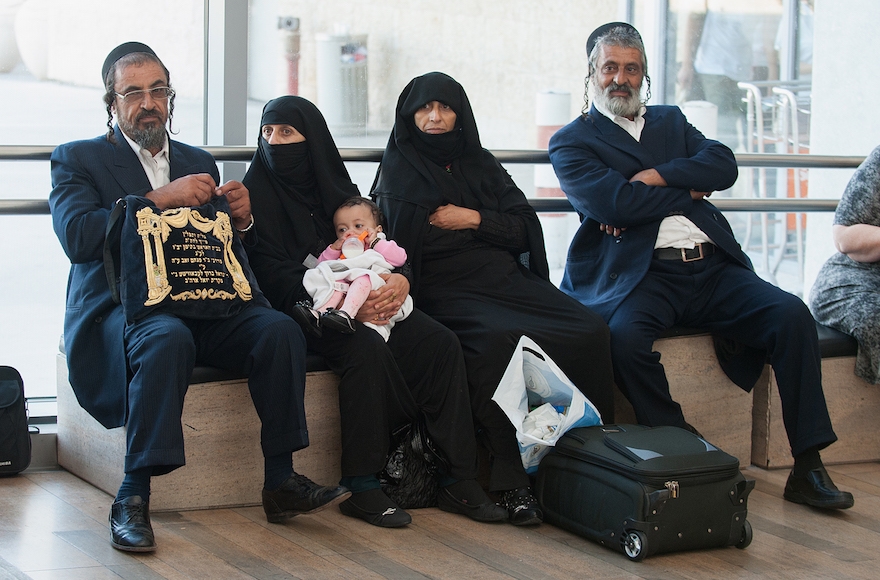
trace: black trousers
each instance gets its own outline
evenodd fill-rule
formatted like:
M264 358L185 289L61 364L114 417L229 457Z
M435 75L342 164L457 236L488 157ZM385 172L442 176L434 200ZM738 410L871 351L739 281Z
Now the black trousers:
M699 328L766 351L771 365L775 372L783 409L783 418L793 455L815 446L823 448L836 440L828 413L821 383L821 360L814 320L806 306L800 299L759 278L755 273L732 261L722 252L716 251L711 257L693 262L653 259L648 273L628 297L622 302L609 321L615 377L618 385L632 404L639 422L649 426L665 425L682 426L685 420L680 406L672 400L659 353L653 351L653 342L662 331L675 325Z
M468 251L424 261L418 297L421 308L456 334L462 346L471 396L471 404L479 441L489 452L491 459L489 487L491 491L503 491L529 485L530 481L524 468L514 426L492 397L497 388L520 338L525 335L534 340L598 409L605 422L613 422L613 379L608 328L600 316L560 291L556 287L521 267L508 251L498 248L479 247Z
M287 316L268 307L250 305L234 317L217 320L182 319L171 315L156 313L125 327L125 344L132 377L128 391L128 399L126 471L152 466L154 476L166 473L185 463L181 416L185 397L193 367L198 363L247 374L251 397L261 421L261 447L265 457L291 452L308 446L304 401L306 342L299 325Z
M309 350L324 357L331 368L340 376L339 395L342 435L342 476L359 476L375 474L384 466L389 449L391 430L412 421L420 411L425 417L427 430L436 444L446 455L450 464L450 476L460 480L476 478L476 449L464 363L459 342L453 333L416 308L406 319L395 324L387 344L376 331L356 321L356 333L347 335L325 330L321 338L308 336Z

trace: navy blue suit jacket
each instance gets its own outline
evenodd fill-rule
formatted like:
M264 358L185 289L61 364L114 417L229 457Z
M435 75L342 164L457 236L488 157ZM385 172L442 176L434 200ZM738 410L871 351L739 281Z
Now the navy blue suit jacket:
M751 263L734 238L729 223L717 209L706 200L692 201L690 190L710 192L729 188L737 179L737 167L732 151L721 143L707 139L688 122L677 106L649 106L644 116L645 125L639 142L594 108L559 131L552 137L549 148L550 158L564 192L582 218L582 222L571 243L561 289L609 320L620 303L643 278L649 267L661 220L669 215L678 214L688 217L720 248L745 267L751 268ZM640 182L629 183L629 179L641 170L655 168L667 182L667 187L648 186ZM627 229L617 238L600 231L600 223Z
M123 425L126 420L128 369L123 341L124 317L121 306L112 301L103 263L103 250L106 228L111 209L117 200L127 195L143 196L153 189L136 154L116 126L114 145L105 136L59 145L51 155L52 191L49 198L54 230L72 264L68 281L64 336L71 385L81 405L104 426L110 428ZM219 173L213 157L205 151L171 140L170 147L170 164L171 180L193 173L208 173L219 184Z

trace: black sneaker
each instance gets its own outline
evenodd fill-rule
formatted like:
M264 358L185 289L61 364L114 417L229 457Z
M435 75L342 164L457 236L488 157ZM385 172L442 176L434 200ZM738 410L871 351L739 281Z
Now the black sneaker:
M302 514L313 513L325 508L343 501L352 495L347 488L340 486L331 487L318 485L302 474L293 473L278 489L270 491L263 488L262 495L262 503L267 519L271 523L277 523L287 518Z
M542 523L543 519L543 514L537 500L533 495L529 487L522 487L503 492L500 505L507 509L510 523L517 526L532 525L536 525Z
M389 528L401 527L409 524L412 520L411 516L386 495L382 490L377 488L355 494L339 505L340 512L347 516L359 518L375 526Z
M508 516L505 509L492 501L485 493L475 480L464 480L443 488L438 492L438 507L444 511L461 514L480 522L497 522L506 520Z

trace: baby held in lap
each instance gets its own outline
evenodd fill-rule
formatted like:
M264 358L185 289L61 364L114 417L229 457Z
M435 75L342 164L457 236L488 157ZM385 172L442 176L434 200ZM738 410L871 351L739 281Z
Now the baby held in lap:
M363 197L352 197L344 202L335 212L333 219L337 240L328 246L317 259L317 265L305 273L303 283L313 300L314 307L309 310L308 319L315 327L329 329L348 334L355 331L354 320L372 290L382 287L385 283L380 275L390 273L392 269L403 265L406 260L406 252L393 241L387 239L382 231L381 214L375 204ZM412 299L408 296L398 312L388 320L387 325L376 325L369 322L365 323L381 334L387 341L394 323L405 318L412 310Z

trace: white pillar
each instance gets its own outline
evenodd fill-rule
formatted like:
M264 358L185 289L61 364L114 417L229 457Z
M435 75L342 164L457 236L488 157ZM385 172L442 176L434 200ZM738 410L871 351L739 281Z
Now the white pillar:
M537 149L546 149L553 134L570 121L570 92L549 90L537 93L536 101ZM577 217L569 212L559 214L544 214L540 216L544 233L548 261L555 283L561 278L561 272L564 267L570 238L577 224ZM537 197L565 197L551 165L535 165L535 188Z

